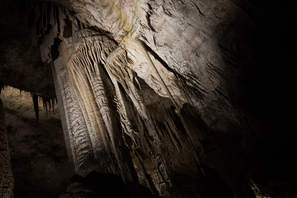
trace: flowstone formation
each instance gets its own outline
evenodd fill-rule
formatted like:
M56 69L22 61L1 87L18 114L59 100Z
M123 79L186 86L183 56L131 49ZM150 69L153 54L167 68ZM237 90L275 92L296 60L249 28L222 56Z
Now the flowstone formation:
M269 41L275 34L270 31L273 23L266 23L274 10L274 6L265 7L264 2L222 0L218 1L170 1L96 0L92 1L74 0L51 1L26 1L23 12L19 14L27 20L22 28L25 34L21 40L31 41L31 45L12 39L16 44L12 48L9 41L1 42L1 49L7 52L1 55L0 79L3 84L8 84L26 90L43 97L52 97L54 84L59 107L68 154L77 174L88 181L89 174L95 172L100 175L112 175L118 177L126 184L137 183L143 186L156 196L166 197L253 197L267 194L278 195L286 192L293 193L294 186L291 181L279 176L291 171L277 171L275 178L263 179L257 175L263 171L263 177L267 177L278 168L292 170L286 165L278 164L267 170L267 166L273 163L272 155L290 148L271 149L277 142L278 131L288 131L288 125L272 116L272 114L286 114L288 121L292 120L291 114L281 108L276 107L274 112L270 107L277 101L283 103L292 101L271 94L273 89L267 85L276 77L275 63L279 63L277 57L275 62L268 61L268 56L263 51L276 55L274 51L266 47L271 45ZM26 83L19 83L12 80L13 70L17 71L21 68L28 73L38 69L44 67L34 79L45 77L43 83L32 87L30 78L20 78ZM33 56L31 61L25 56L23 62L28 64L28 68L20 67L10 54L19 55L20 45L29 47L28 53L39 52L40 58ZM73 184L63 196L71 196L77 184ZM280 81L280 85L291 85L291 80ZM288 60L291 60L292 51L285 50ZM280 42L278 46L286 50L288 45ZM270 77L263 83L262 74L266 74ZM286 191L280 181L290 186ZM288 137L295 136L288 132ZM274 190L275 184L279 189ZM282 36L287 34L280 32Z

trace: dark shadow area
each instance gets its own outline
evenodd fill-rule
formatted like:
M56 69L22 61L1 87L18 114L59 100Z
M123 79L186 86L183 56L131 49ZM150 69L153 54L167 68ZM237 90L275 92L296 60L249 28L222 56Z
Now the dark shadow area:
M219 174L216 170L211 168L205 167L203 167L203 170L205 174L206 180L206 184L207 186L211 186L212 190L210 189L205 197L211 198L215 198L215 197L219 198L220 197L229 198L233 198L234 196L232 191ZM214 187L216 188L213 188Z
M228 131L228 134L224 134L220 131L214 131L209 128L199 114L199 112L189 104L185 104L181 110L181 115L184 121L184 126L186 126L193 143L195 147L197 154L200 158L200 167L203 172L205 181L198 186L204 186L205 194L201 197L254 197L254 192L249 188L247 174L241 163L241 160L234 157L233 149L240 152L240 148L238 144L239 140L234 138L233 135L234 131Z
M55 38L54 41L54 43L51 47L52 62L53 61L55 61L59 56L59 46L62 41L58 38Z
M155 198L147 188L140 184L136 183L131 183L125 184L119 176L111 174L101 174L93 171L84 177L75 175L74 175L72 179L72 183L67 189L67 191L59 196L61 198L77 197L94 198L109 198L113 197L130 198Z
M253 140L247 143L248 148L246 167L250 170L250 175L263 190L276 197L281 196L286 197L290 194L296 196L296 184L295 180L297 173L295 170L297 163L293 160L295 157L292 151L296 151L296 146L295 142L297 135L294 129L296 105L295 83L295 65L297 65L296 53L297 49L296 28L296 21L297 15L294 9L293 1L285 1L284 3L267 1L249 1L243 0L241 1L236 1L241 9L236 13L234 13L235 17L229 20L217 28L219 43L224 60L227 66L224 72L228 74L236 73L236 80L233 78L227 86L227 91L234 101L250 116L255 119L258 126L250 125L250 133L253 134Z

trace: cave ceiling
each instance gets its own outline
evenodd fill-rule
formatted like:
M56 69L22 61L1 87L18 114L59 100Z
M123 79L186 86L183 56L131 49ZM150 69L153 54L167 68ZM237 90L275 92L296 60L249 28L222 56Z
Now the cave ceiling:
M189 197L215 197L221 194L226 197L255 197L256 186L274 194L270 181L282 181L292 185L291 180L284 177L293 169L287 163L291 158L290 152L295 136L292 129L294 104L294 98L291 93L295 90L292 69L296 64L296 41L294 31L296 17L290 3L280 5L264 1L230 0L209 1L131 0L76 0L28 1L12 0L1 2L0 15L0 83L28 91L35 95L46 98L57 98L68 153L77 174L84 176L94 170L100 173L119 175L124 182L138 182L147 188L154 194L166 197L181 197L187 192ZM266 169L274 163L274 155L283 162ZM217 191L212 191L211 186L225 186L230 192L217 187ZM265 179L259 177L259 172L263 173ZM269 177L272 173L276 174L274 178Z

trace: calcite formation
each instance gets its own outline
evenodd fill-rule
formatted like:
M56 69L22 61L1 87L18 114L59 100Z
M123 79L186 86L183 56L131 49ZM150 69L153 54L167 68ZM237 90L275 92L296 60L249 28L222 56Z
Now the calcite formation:
M263 21L273 7L265 8L265 4L238 0L200 1L185 0L181 1L167 0L54 0L50 1L29 1L23 15L28 19L27 35L23 38L32 41L31 50L40 53L40 62L34 59L29 64L27 71L38 62L45 73L38 76L47 76L49 68L53 73L53 81L45 80L44 85L38 85L34 90L27 82L20 87L43 97L50 95L54 83L69 157L72 161L77 174L85 176L94 171L103 174L117 175L126 183L136 182L144 186L154 194L163 197L255 197L259 190L257 176L258 169L252 159L260 157L256 153L257 146L268 136L267 118L257 108L267 106L262 104L266 97L256 85L261 82L254 70L259 66L259 74L266 70L259 65L265 65L260 52L255 34L256 30L263 30ZM6 60L0 71L7 71L7 63L14 65L12 72L17 69L10 57L2 55L1 58ZM21 86L16 82L11 82L11 76L0 75L1 83ZM1 42L1 49L11 45L6 42ZM264 15L259 11L264 9ZM255 100L256 95L260 101Z

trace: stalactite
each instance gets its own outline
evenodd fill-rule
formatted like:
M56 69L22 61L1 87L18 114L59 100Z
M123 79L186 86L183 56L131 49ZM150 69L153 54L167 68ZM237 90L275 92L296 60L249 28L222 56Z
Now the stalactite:
M38 95L32 94L32 97L34 109L35 113L36 121L37 125L39 121L39 110L38 99Z
M20 95L22 95L24 91L24 93L30 93L32 98L33 108L35 113L36 123L40 122L39 121L39 104L39 100L42 100L43 104L44 112L45 110L47 116L48 112L52 112L53 114L55 113L55 109L57 104L56 103L57 100L55 96L53 97L44 96L36 93L32 93L28 92L25 90L20 89L16 88L13 88L18 90ZM2 85L2 87L0 89L0 95L3 88L4 90L6 86L8 86L9 85Z
M168 176L166 166L163 155L161 155L164 151L160 150L160 146L162 137L158 133L157 125L153 122L154 116L149 113L135 83L136 76L133 70L129 69L134 65L133 61L128 58L126 50L120 47L119 47L109 55L105 65L116 89L117 103L118 112L121 117L122 128L125 134L132 140L132 144L129 145L126 140L126 145L134 151L136 155L132 155L132 160L137 164L138 158L143 164L143 170L147 176L145 177L140 173L138 175L142 183L148 185L147 187L160 193L163 194L164 189L171 186L171 182ZM154 155L149 157L144 155L148 150ZM129 104L125 95L127 95L131 101L133 105ZM120 90L119 83L124 89L124 93ZM131 124L130 122L137 123L137 126ZM144 158L148 158L145 163L143 160ZM150 183L154 183L152 187ZM152 170L151 167L155 167Z
M43 107L46 112L46 116L50 110L54 115L55 111L55 109L54 111L56 104L56 100L55 96L54 98L50 97L40 96L38 97L41 98L43 103Z
M125 90L126 94L128 94L141 115L145 118L148 119L148 115L146 110L135 86L133 80L135 79L135 75L134 73L129 67L130 64L133 64L133 61L127 57L127 52L123 48L119 47L116 49L109 55L107 60L105 66L109 73L112 78L113 78L122 85Z
M0 82L0 94L1 96L1 91L5 89L6 85Z

